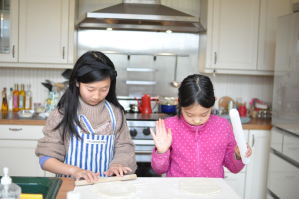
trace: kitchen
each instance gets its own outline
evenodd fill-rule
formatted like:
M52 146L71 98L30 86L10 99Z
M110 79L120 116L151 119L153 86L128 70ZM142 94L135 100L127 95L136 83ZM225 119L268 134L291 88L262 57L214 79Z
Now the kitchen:
M123 1L78 1L57 1L49 4L33 1L11 1L11 7L16 6L19 13L12 9L12 36L11 41L14 48L14 56L0 55L0 88L10 88L16 83L31 84L33 102L43 103L48 96L48 90L40 84L47 79L56 82L62 82L66 80L60 75L65 69L73 67L75 60L87 50L98 49L105 51L114 51L126 54L107 54L113 61L118 71L118 96L142 97L145 93L152 95L177 96L177 89L169 84L174 80L175 56L156 56L155 62L152 55L130 55L130 60L126 53L137 53L154 54L158 53L187 54L189 57L177 57L177 81L181 82L187 75L205 71L214 84L215 94L219 99L223 96L229 96L233 99L242 98L242 101L247 103L247 109L252 98L257 98L263 101L272 103L273 93L273 75L275 55L274 49L276 36L275 31L275 19L272 15L276 17L290 13L292 4L299 1L288 1L272 3L265 1L251 1L247 4L242 5L233 1L223 4L218 1L179 1L161 1L162 4L200 18L203 25L206 17L207 32L198 34L188 33L170 33L138 31L116 31L76 29L74 25L78 18L85 13L114 5ZM243 198L259 198L250 195L250 185L246 182L250 177L247 171L257 169L247 167L246 171L240 173L243 184L240 192ZM154 75L150 73L143 73L139 79L129 79L135 76L125 70L130 67L140 67L151 68L154 64L158 72ZM256 135L253 129L248 130L243 126L247 133L255 135L256 140L259 135L265 143L269 144L270 138L269 130ZM157 85L127 85L126 80L146 80L150 81L157 80ZM35 126L31 123L32 127L40 130L42 125ZM45 9L45 13L41 13L36 7ZM16 137L13 139L29 139L27 134L24 138ZM263 177L262 183L266 184L267 178ZM230 26L234 23L238 23L238 27ZM269 165L262 165L264 170ZM217 100L215 108L219 109ZM26 11L33 15L26 15ZM218 15L223 12L225 16ZM18 145L12 141L12 145ZM63 52L65 57L60 56ZM36 146L33 142L32 148ZM37 158L32 160L38 162ZM216 57L214 52L218 52ZM252 139L252 135L247 137ZM257 147L259 142L255 142ZM251 9L246 8L250 5ZM234 182L238 185L239 181ZM243 15L239 13L248 13ZM252 24L248 22L252 20ZM263 143L259 144L263 147Z

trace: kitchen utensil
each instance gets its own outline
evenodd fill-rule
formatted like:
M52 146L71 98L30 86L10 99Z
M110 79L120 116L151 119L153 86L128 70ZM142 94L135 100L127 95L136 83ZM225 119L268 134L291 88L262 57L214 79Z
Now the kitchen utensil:
M83 180L75 181L75 186L89 185L92 184L108 182L120 181L133 180L137 178L137 175L135 174L131 174L129 175L125 175L122 177L99 177L98 180L93 183L92 182L88 182L85 180Z
M171 86L175 87L176 88L180 86L180 83L176 81L177 71L177 64L178 56L176 55L175 65L174 76L174 81L171 82Z
M20 118L30 118L34 117L36 113L35 114L35 110L22 110L17 113Z
M49 91L52 91L52 86L53 88L52 84L48 83L46 83L42 82L41 84L46 87Z
M138 105L136 104L130 104L130 112L133 113L138 113L139 111Z
M160 96L159 98L159 102L161 105L161 112L166 113L174 113L176 112L177 102L175 97L170 97Z
M67 69L61 74L65 79L69 79L72 71L72 69Z
M140 105L139 101L135 96L136 101L137 99L139 110L141 113L148 114L152 113L151 105L151 98L149 95L145 94L146 95L142 96L141 100L142 106ZM153 99L157 100L156 101L156 103L153 109L155 108L158 102L159 101L155 98L152 98Z
M228 105L229 101L233 101L234 103L233 99L227 96L223 96L225 97L221 97L218 102L218 107L222 107L221 106L225 108L228 108Z
M231 109L231 111L229 113L233 128L233 129L237 144L239 148L242 160L242 161L244 164L248 164L250 162L250 158L249 157L245 157L245 154L247 150L247 146L246 143L242 126L240 118L239 113L236 109Z

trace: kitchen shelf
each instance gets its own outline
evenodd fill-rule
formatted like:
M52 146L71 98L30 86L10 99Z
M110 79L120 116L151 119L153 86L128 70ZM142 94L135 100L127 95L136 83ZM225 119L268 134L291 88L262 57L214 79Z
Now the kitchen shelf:
M149 68L126 68L127 71L132 72L154 72L159 71L157 69Z
M158 83L155 81L138 81L132 80L128 80L127 79L126 84L135 85L155 85Z

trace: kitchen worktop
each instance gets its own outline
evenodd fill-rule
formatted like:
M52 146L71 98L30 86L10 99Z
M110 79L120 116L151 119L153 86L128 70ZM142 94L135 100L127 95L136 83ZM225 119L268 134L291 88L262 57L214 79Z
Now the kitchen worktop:
M47 118L38 117L40 116L37 114L32 118L20 118L17 114L17 112L13 112L1 111L0 118L0 124L24 125L39 125L44 126ZM272 126L271 121L271 119L259 119L251 118L251 121L247 123L242 124L243 129L252 129L267 130L271 130ZM126 113L126 118L132 120L147 119L156 120L159 118L165 119L168 116L164 114L154 114L150 116L149 114L134 114Z

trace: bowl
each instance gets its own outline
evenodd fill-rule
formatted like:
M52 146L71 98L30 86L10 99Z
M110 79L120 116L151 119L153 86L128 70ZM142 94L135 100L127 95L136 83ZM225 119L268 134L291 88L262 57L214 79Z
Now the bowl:
M162 105L161 103L161 111L164 113L175 113L176 111L176 106L178 105Z
M162 105L177 105L177 101L175 97L170 97L160 96L159 99L159 103Z
M35 112L34 110L22 110L17 113L20 118L30 118L34 117L36 113Z

